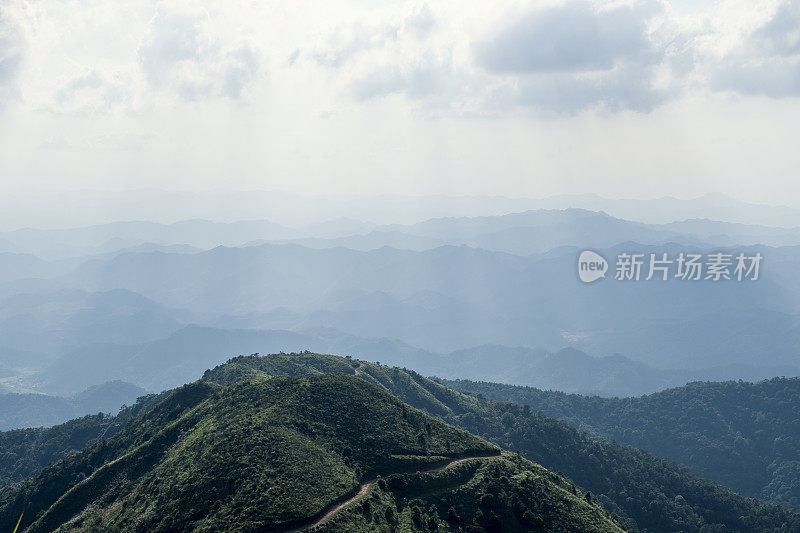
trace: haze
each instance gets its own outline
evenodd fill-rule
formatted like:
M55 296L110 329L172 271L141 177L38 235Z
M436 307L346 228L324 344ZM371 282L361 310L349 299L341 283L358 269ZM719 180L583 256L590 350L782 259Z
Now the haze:
M252 189L312 193L499 195L540 198L556 194L593 192L611 198L695 197L714 190L745 200L775 204L798 204L800 155L796 149L799 84L798 77L800 7L797 1L643 2L508 2L500 6L483 2L205 2L175 1L67 2L7 0L0 8L0 192L7 194L92 189L114 191L153 186L175 190Z

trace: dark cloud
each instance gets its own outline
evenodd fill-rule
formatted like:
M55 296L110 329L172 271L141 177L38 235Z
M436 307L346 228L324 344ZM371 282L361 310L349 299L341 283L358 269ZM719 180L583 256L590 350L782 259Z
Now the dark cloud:
M800 0L789 0L780 6L770 21L754 32L753 36L755 44L764 51L777 56L788 57L800 54Z
M511 79L513 88L496 97L498 106L531 108L545 113L570 114L598 107L613 111L628 110L648 112L671 97L669 91L654 88L658 67L667 64L666 49L650 40L647 26L652 17L661 12L661 4L651 1L602 9L587 2L573 2L537 10L526 15L499 31L493 38L474 47L477 63L489 73Z
M757 65L733 65L716 72L712 81L712 86L718 90L730 90L745 95L759 95L774 98L800 97L800 61L772 59Z
M671 98L670 92L653 89L651 81L652 76L646 69L628 68L594 76L578 77L561 73L545 76L528 77L519 81L516 89L504 103L535 109L543 113L556 115L571 114L600 107L608 111L617 112L625 110L631 110L648 113Z
M609 70L622 60L650 53L652 47L646 35L646 20L653 10L653 5L635 7L627 6L601 11L597 11L591 3L575 2L534 11L508 26L492 39L476 47L476 54L479 64L489 71L500 73L532 73L571 72L591 70Z

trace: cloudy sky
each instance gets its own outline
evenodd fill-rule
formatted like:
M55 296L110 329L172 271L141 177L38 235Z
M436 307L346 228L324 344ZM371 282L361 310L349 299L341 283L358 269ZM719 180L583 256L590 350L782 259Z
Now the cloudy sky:
M563 193L592 192L611 197L693 196L716 190L747 200L800 205L800 0L541 1L305 1L0 0L0 192L161 187L174 189L251 188L312 192L494 194L537 197Z

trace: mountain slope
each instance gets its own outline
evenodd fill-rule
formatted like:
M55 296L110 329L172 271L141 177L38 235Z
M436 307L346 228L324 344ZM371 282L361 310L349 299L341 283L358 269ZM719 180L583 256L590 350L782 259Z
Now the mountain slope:
M685 465L701 475L733 488L742 494L800 509L800 461L800 378L777 378L754 384L742 382L696 383L637 398L608 398L588 397L500 384L459 380L444 382L450 387L474 394L482 394L491 399L513 402L562 420L590 434L647 450Z
M528 408L473 397L447 388L412 371L353 361L352 372L390 392L402 400L456 426L481 436L504 448L520 452L523 456L552 470L564 472L568 477L597 496L606 508L629 519L628 527L654 531L698 531L702 529L749 532L763 530L794 531L800 528L800 516L777 506L765 505L701 478L669 461L636 449L589 437L566 424L533 412ZM239 357L206 373L204 380L229 384L242 377L292 375L340 370L343 359L332 356L286 354L260 357Z
M279 531L312 524L334 506L356 494L363 480L381 474L389 480L377 483L368 506L349 508L323 527L341 531L392 530L391 524L406 521L412 531L427 531L432 521L445 530L451 526L430 507L423 516L415 510L417 495L424 501L434 491L457 510L460 522L491 525L505 517L513 517L512 532L546 520L556 529L574 531L620 531L604 509L573 491L566 480L520 458L481 459L499 455L499 450L481 439L436 420L358 378L338 373L311 377L237 381L228 387L202 381L176 389L147 414L115 435L61 461L0 497L0 529L12 529L22 505L28 505L22 525L27 532L62 530L195 531ZM517 495L512 503L492 501L484 494L499 483ZM449 463L457 457L479 458L439 472L407 474Z

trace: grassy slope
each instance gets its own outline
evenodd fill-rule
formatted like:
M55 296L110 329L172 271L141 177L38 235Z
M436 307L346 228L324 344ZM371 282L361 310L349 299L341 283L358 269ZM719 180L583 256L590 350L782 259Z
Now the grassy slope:
M482 394L492 399L526 405L549 416L562 420L591 434L641 448L684 465L701 475L730 487L743 494L800 509L800 378L777 378L757 383L732 382L712 383L699 382L637 398L609 398L589 397L493 383L464 381L445 381L448 386L474 394Z
M473 397L447 388L414 372L330 356L290 355L235 358L226 364L205 373L205 380L228 383L240 376L266 375L275 376L287 371L292 373L335 371L354 373L356 366L362 378L383 388L404 401L458 427L463 428L507 449L518 451L525 457L550 469L562 471L581 486L596 494L607 508L630 519L629 525L653 531L693 531L722 529L728 531L800 531L800 516L778 506L764 505L699 477L669 461L640 450L589 437L566 424L533 412L528 408Z
M354 492L362 480L374 475L417 470L451 457L493 454L497 448L478 438L436 420L362 380L337 373L312 377L238 381L226 386L205 381L178 388L144 416L109 439L103 439L82 452L70 455L1 497L0 504L0 530L10 530L23 504L28 504L23 525L29 531L77 530L82 531L113 531L123 528L135 531L262 531L301 522L324 511L328 506ZM501 504L494 514L516 513L535 521L551 516L561 530L612 531L618 530L603 509L565 490L566 481L520 459L507 471L514 476L532 477L529 483L540 487L541 500L531 500L512 511ZM473 488L456 498L466 520L490 520L492 516L476 513L486 486L495 476L489 471L481 480L452 484L452 492L465 483ZM373 527L352 513L345 513L326 527ZM400 521L405 495L397 495L398 506L382 509L384 520L392 508ZM383 491L387 499L395 498L388 484ZM416 493L427 494L424 485Z
M597 504L587 504L585 496L577 492L572 484L562 477L518 456L514 455L485 460L470 460L438 473L419 473L397 474L388 477L374 486L367 498L347 507L319 530L346 533L380 531L439 531L512 532L545 531L580 532L622 531L604 518L605 512L598 509Z

